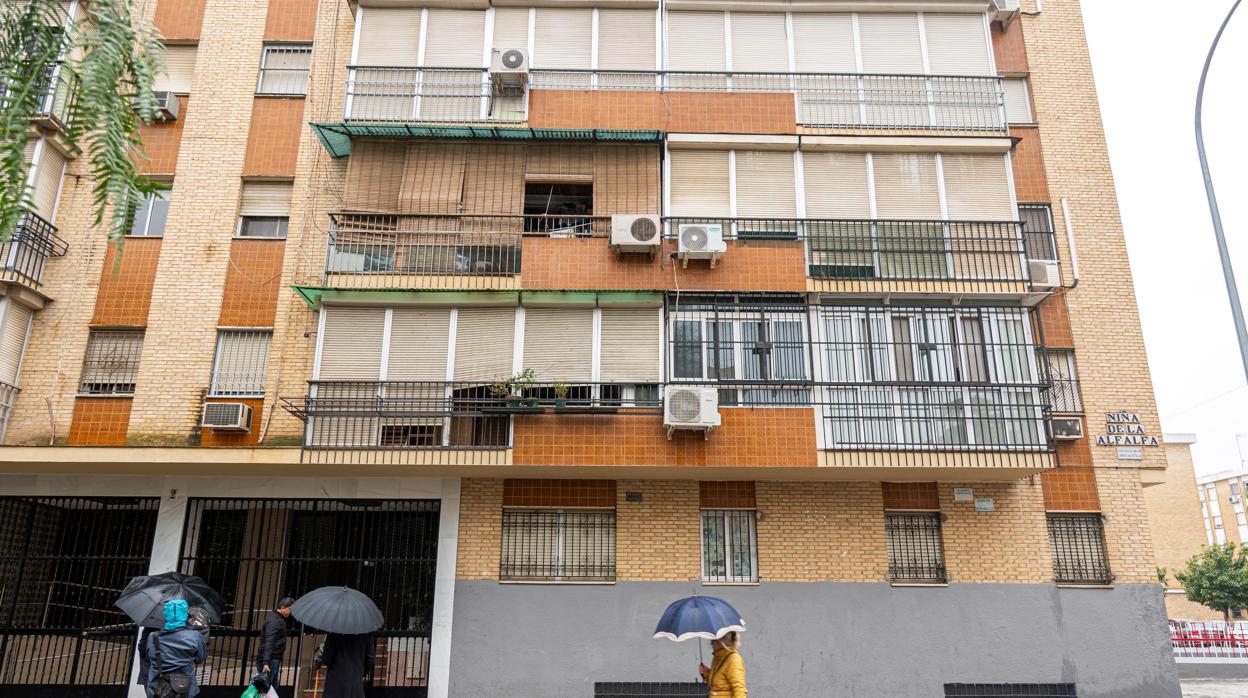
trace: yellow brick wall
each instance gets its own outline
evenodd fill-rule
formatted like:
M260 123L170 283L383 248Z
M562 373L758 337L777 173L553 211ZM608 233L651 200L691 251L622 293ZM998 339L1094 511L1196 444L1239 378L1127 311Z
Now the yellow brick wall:
M1038 478L1014 483L986 483L940 484L941 511L948 517L943 525L946 565L950 581L955 583L978 582L1014 582L1045 583L1053 581L1052 553L1048 535L1041 485ZM975 512L973 501L954 501L954 487L971 487L975 498L992 498L995 512Z
M1117 584L1142 583L1156 583L1156 564L1151 532L1138 469L1116 468L1101 468L1096 471L1098 489L1102 496L1102 510L1105 517L1105 535L1111 570Z
M1198 553L1207 542L1189 444L1167 444L1168 465L1164 482L1143 488L1153 542L1155 564L1170 571L1168 587L1181 588L1174 578L1174 571L1184 568L1186 559Z
M695 581L700 579L700 548L699 490L698 481L642 481L622 480L617 482L617 552L617 581ZM641 492L642 502L627 502L627 492Z
M501 550L503 481L499 479L480 479L466 478L461 481L461 491L456 568L456 578L466 580L497 579Z

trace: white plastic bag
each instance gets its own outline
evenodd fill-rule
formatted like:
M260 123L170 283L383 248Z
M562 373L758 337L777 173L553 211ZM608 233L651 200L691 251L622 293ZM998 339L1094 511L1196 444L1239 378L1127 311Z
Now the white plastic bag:
M274 688L270 687L267 692L265 698L279 698L278 694Z

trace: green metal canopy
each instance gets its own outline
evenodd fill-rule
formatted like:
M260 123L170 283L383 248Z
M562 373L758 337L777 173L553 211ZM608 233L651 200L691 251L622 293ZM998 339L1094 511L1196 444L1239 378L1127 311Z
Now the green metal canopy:
M347 156L351 150L351 139L359 137L427 138L486 140L606 142L634 142L657 143L662 141L663 133L657 130L577 129L513 127L481 125L425 125L398 123L323 122L309 124L328 153L335 158Z
M380 305L536 305L545 306L560 305L657 307L662 305L664 293L655 291L570 290L564 291L450 290L382 289L341 289L325 287L293 285L292 290L312 309L318 309L324 301Z

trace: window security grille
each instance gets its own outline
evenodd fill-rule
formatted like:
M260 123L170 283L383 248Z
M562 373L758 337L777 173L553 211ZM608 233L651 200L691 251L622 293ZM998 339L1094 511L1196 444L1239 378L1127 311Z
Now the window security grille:
M1078 378L1075 368L1074 352L1069 351L1047 350L1047 363L1049 371L1050 385L1046 392L1047 401L1050 409L1054 412L1063 413L1082 413L1083 409Z
M287 238L288 217L274 216L240 216L239 237L283 239Z
M264 47L257 94L296 95L306 95L312 47L308 45L269 45Z
M1058 260L1051 208L1050 204L1020 204L1018 208L1020 220L1024 222L1024 248L1028 259L1053 261Z
M119 395L134 394L144 339L144 330L91 330L84 359L80 390L83 394Z
M1095 584L1108 584L1112 579L1106 553L1101 513L1059 514L1050 513L1048 517L1049 534L1054 556L1054 574L1056 583Z
M502 553L500 563L500 579L514 581L615 581L616 515L614 511L592 510L508 510L503 511Z
M941 514L937 512L887 512L885 516L887 549L889 560L889 580L895 582L942 583L947 580L944 558L941 528Z
M756 514L755 510L703 510L701 514L702 524L702 578L704 582L723 583L750 583L758 581L757 565Z
M134 203L134 210L131 227L129 234L135 236L160 237L164 235L169 208L169 190L162 190Z
M219 330L211 387L211 396L260 396L264 395L269 350L272 334L270 330L259 331L239 330Z

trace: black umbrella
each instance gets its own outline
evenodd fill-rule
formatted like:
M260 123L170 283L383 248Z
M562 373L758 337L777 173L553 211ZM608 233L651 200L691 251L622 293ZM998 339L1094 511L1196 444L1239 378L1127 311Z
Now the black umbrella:
M220 623L225 604L222 596L200 578L175 572L168 572L162 574L141 576L132 578L120 595L114 605L125 613L140 626L159 629L164 626L163 607L169 600L186 600L189 606L204 608L211 623Z
M295 601L291 609L292 615L304 624L325 632L350 635L370 633L382 627L384 620L382 613L371 599L359 591L343 586L333 586L315 589L305 594Z

